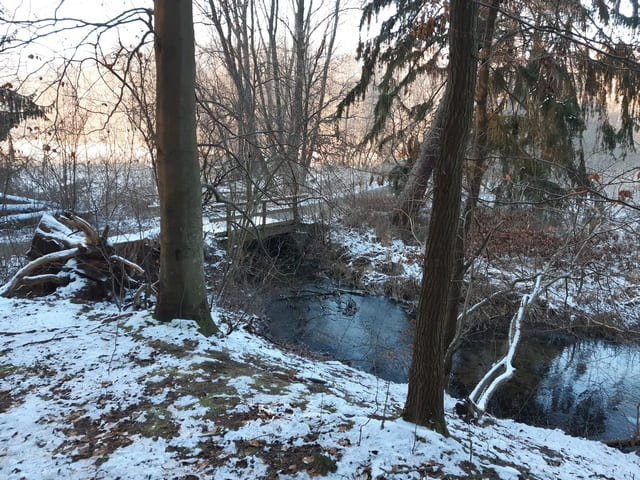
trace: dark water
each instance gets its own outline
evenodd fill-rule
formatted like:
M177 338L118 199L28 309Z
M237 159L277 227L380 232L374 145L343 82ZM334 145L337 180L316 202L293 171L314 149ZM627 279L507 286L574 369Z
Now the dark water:
M499 416L512 418L530 424L560 428L573 435L602 440L628 438L635 432L640 396L640 347L634 344L619 345L597 340L581 340L556 332L534 332L525 330L514 360L516 375L499 389L490 402L489 410ZM481 335L465 342L454 357L454 373L451 382L451 394L458 396L467 395L495 359L501 357L505 348L504 335Z
M298 292L288 291L282 295L276 294L267 311L270 333L273 337L294 344L304 346L315 352L322 353L385 379L400 382L406 381L410 357L410 345L413 334L413 329L404 310L399 306L380 296L362 296L341 292L330 286L307 286Z
M490 413L536 425L561 428L571 434L605 440L629 437L635 432L640 391L640 347L636 345L614 345L602 341L580 340L554 332L541 333L525 332L515 359L516 375L497 392L489 406ZM402 307L380 296L362 296L328 285L306 285L299 290L275 293L267 312L270 334L274 337L289 343L303 346L393 382L406 382L410 360L413 326ZM466 395L504 350L504 335L481 334L468 339L454 356L450 393L456 396Z

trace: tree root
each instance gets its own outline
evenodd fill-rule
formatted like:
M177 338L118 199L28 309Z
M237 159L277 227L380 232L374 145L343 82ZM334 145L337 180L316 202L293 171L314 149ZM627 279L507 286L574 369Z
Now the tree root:
M141 305L141 292L152 292L145 281L145 270L136 263L117 254L114 246L109 243L107 238L108 228L99 233L89 222L72 214L53 216L45 213L36 229L28 254L32 261L19 270L9 282L0 288L0 297L45 295L55 291L58 287L68 285L73 279L82 278L88 282L91 299L102 299L109 296L121 298L127 290L135 289L134 304Z

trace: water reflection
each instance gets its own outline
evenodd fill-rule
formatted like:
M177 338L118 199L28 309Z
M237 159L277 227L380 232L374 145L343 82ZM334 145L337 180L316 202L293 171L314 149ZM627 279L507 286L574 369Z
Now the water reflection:
M270 323L270 334L274 337L289 343L305 346L313 351L326 354L333 358L388 380L406 383L412 334L412 328L403 309L383 297L373 296L361 296L324 287L309 286L296 292L281 293L275 296L267 312Z
M489 410L494 414L537 425L561 428L572 434L605 440L630 437L636 430L637 405L640 401L640 347L636 345L614 345L600 341L587 340L577 341L571 337L556 333L525 332L515 360L516 375L500 388L490 403ZM295 290L282 291L275 294L267 311L270 333L275 338L319 352L385 379L397 382L406 382L410 360L413 327L401 307L383 297L358 295L341 290L330 284L310 284ZM493 333L473 337L464 343L454 357L451 393L456 396L465 396L504 351L504 335Z
M582 341L566 347L552 361L548 373L539 384L536 399L542 409L555 424L565 424L571 433L601 439L622 438L627 437L635 430L637 419L637 405L640 401L640 350L636 347L614 345L600 341Z

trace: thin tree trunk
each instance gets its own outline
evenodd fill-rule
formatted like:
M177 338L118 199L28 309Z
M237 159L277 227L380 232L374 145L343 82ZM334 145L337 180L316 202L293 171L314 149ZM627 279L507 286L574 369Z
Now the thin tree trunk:
M469 197L470 207L475 208L479 196L482 179L487 167L487 142L489 121L488 104L491 54L496 21L498 10L501 0L492 0L487 12L487 16L479 55L478 82L476 92L475 124L472 155L468 162L468 171Z
M311 99L307 98L306 105L306 115L307 123L313 119L313 125L310 132L305 132L305 140L301 143L303 144L302 161L302 169L300 177L298 180L301 185L305 185L308 172L313 158L312 154L320 140L319 131L322 120L322 113L326 107L325 102L328 78L334 52L335 44L340 17L341 4L341 0L335 0L332 23L324 33L324 38L323 43L326 54L319 81L319 92L317 98L317 103L313 113L309 115L309 107ZM311 96L309 85L307 88L307 96ZM318 56L323 48L318 49ZM310 78L308 84L313 79Z
M197 154L195 112L195 67L192 4L181 0L155 0L155 45L157 76L157 157L161 226L160 240L161 244L159 289L155 317L162 321L180 318L197 320L204 335L210 335L216 330L211 318L206 294L203 263L202 212L199 166Z
M455 256L455 244L460 212L463 162L472 115L477 66L475 44L476 4L467 0L453 0L450 5L450 56L447 87L442 105L444 118L440 138L440 147L435 166L435 190L424 263L424 271L417 320L415 342L412 363L409 374L409 388L403 416L405 420L425 426L448 436L444 413L444 397L445 379L444 357L447 347L445 340L447 314Z
M396 210L392 218L394 224L400 226L405 226L411 222L415 217L419 209L423 204L426 190L434 168L436 160L440 152L441 144L441 140L440 136L446 115L444 103L446 99L442 98L429 129L420 147L418 156L407 178L406 184L401 193Z
M298 222L299 218L297 199L297 195L299 188L302 167L300 163L301 154L300 149L302 141L303 121L304 108L303 101L303 94L305 75L305 60L306 44L304 32L305 20L305 0L297 0L296 3L294 36L295 54L294 86L293 95L293 102L291 106L291 129L287 149L287 154L292 183L291 188L294 199L293 208L294 220Z

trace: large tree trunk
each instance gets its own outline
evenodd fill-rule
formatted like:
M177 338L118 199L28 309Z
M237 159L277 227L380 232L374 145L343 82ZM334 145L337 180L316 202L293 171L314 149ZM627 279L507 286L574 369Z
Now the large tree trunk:
M475 125L472 142L472 153L467 160L466 173L468 188L468 196L463 208L462 217L456 241L456 254L454 274L451 287L449 309L445 342L448 349L445 359L445 375L449 376L451 369L451 361L454 346L450 344L459 336L458 332L461 327L457 322L459 304L461 303L465 270L465 243L472 227L473 212L477 206L483 177L487 167L488 143L487 139L489 122L488 106L491 54L496 21L498 10L501 0L492 0L490 5L486 9L484 26L480 39L479 63L474 116L475 120Z
M426 426L443 434L448 434L444 414L444 398L445 378L444 357L447 347L445 340L448 304L454 267L456 238L460 211L463 163L472 115L477 67L475 41L476 4L467 0L453 0L450 5L450 58L448 70L448 81L443 104L444 116L440 140L440 147L435 166L435 190L424 263L424 272L417 319L413 357L409 375L409 388L403 416L405 420Z
M195 113L195 68L193 23L191 2L178 0L155 0L155 46L157 77L157 171L160 200L161 232L160 277L155 317L162 321L180 318L197 320L204 335L210 335L216 330L211 318L206 295L203 264L202 211L199 167L197 153Z

